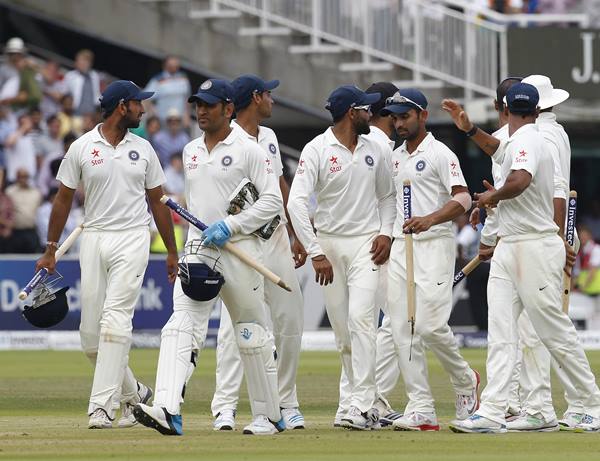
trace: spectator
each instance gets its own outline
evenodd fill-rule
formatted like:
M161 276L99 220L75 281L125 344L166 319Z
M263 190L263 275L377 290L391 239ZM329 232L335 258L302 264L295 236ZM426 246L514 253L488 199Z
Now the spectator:
M40 242L45 242L47 239L47 235L50 216L54 199L58 191L57 186L49 190L46 201L38 208L36 215L36 220L38 236ZM68 236L83 220L81 208L74 206L71 210L69 214L59 241L63 242ZM77 240L74 245L72 245L69 251L71 253L77 253L79 240Z
M26 48L22 39L15 37L7 41L4 51L6 58L6 62L0 65L0 105L7 104L12 104L18 96L20 83L19 70L21 63L25 58Z
M578 233L581 244L574 271L575 275L574 279L576 288L584 293L588 295L600 295L600 263L600 245L594 241L593 235L591 229L583 224L578 227Z
M75 61L75 69L68 72L65 76L65 83L68 91L73 97L73 103L74 113L79 116L96 112L99 105L100 91L100 78L97 72L92 69L94 58L93 52L87 49L83 49L76 54Z
M36 154L37 161L36 165L38 170L41 161L40 144L40 139L44 134L46 129L42 117L41 111L36 107L28 111L29 118L30 118L32 127L29 134L33 141Z
M6 189L6 194L12 200L14 207L14 225L12 235L9 243L11 253L35 253L41 250L36 227L36 214L42 200L42 195L37 189L30 186L30 175L27 169L21 168L17 170L16 176L17 182Z
M148 112L157 115L163 124L166 120L170 109L176 109L179 114L183 114L183 126L187 129L190 125L190 120L187 99L191 92L191 87L187 75L180 70L180 62L178 58L174 56L167 56L163 62L163 71L151 78L144 91L154 91L155 95L152 99L148 100Z
M10 241L14 224L14 208L12 200L5 194L3 185L1 180L0 183L0 253L8 253L10 250Z
M48 153L44 159L39 172L37 184L38 188L44 197L49 194L50 189L59 187L59 183L56 179L57 172L64 155L68 150L70 146L78 137L72 133L67 133L62 142L62 144L58 150Z
M156 116L151 116L146 120L145 127L145 137L152 145L154 148L154 139L157 133L160 131L161 127L160 119Z
M168 166L164 170L166 179L165 188L167 193L179 196L179 198L182 198L185 190L184 179L182 153L181 151L171 155Z
M67 92L67 88L60 71L58 63L54 61L47 61L36 77L42 93L42 99L40 103L40 107L44 119L59 112L61 108L60 102L62 98Z
M586 216L582 219L582 223L586 225L591 231L593 235L594 240L600 241L600 199L592 199L590 209L590 214Z
M82 117L75 115L73 107L73 97L69 94L65 94L61 100L61 110L57 115L60 122L60 137L64 137L68 132L72 132L79 136L83 133L83 121Z
M18 128L17 120L7 106L0 105L0 185L4 183L6 166L5 149L6 139L15 132Z
M18 119L18 129L8 136L5 141L5 153L6 175L9 184L17 180L17 173L20 169L24 169L28 173L28 177L34 178L37 172L36 155L34 141L31 135L32 125L31 118L27 115L21 115Z
M42 94L36 78L36 72L32 63L29 62L26 55L27 50L23 42L20 38L12 38L7 44L5 51L8 55L8 71L9 79L0 91L0 104L10 104L15 111L19 114L27 112L33 108L39 106ZM18 75L15 80L14 70ZM17 88L16 95L14 89Z
M47 156L60 154L61 156L64 154L63 147L63 141L60 134L61 125L57 115L51 115L46 121L46 129L37 139L37 153L42 163Z
M154 136L153 145L159 157L161 164L164 168L170 161L171 156L176 153L182 152L185 145L190 142L190 137L184 130L180 113L175 109L170 109L167 115L166 122L166 129L163 129Z

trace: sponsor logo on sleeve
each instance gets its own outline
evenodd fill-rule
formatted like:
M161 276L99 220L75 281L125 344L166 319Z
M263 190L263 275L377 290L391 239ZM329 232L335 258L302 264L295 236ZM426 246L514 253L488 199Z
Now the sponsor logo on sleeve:
M516 164L517 163L521 163L526 162L528 161L527 156L527 152L523 149L521 149L518 153L515 159Z
M453 177L459 177L460 175L459 171L457 169L457 165L453 160L450 164L450 168L451 174Z

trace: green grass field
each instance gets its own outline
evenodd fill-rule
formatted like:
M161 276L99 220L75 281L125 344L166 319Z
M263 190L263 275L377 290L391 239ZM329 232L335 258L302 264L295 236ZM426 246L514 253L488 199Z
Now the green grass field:
M214 386L215 355L213 350L202 351L198 368L189 386L184 411L184 437L166 437L145 427L107 430L87 430L87 402L93 371L82 353L49 351L37 352L0 352L0 459L21 460L208 460L416 460L420 461L435 460L600 460L600 434L573 434L563 433L484 435L453 434L446 428L454 413L454 397L447 378L436 360L430 357L430 377L437 402L437 413L444 430L438 433L408 433L388 430L360 432L332 428L332 421L337 405L337 381L339 374L339 362L336 353L307 352L302 355L298 384L300 400L308 426L306 430L288 431L272 437L254 437L242 435L240 430L250 419L248 400L244 398L238 414L238 431L227 433L213 432L210 402ZM158 350L133 350L130 356L130 364L140 379L153 386ZM483 372L485 368L485 350L465 350L465 356L472 366ZM404 403L402 386L400 384L391 399L396 408L401 409ZM556 410L562 414L564 404L559 386L554 385ZM596 374L600 373L600 352L591 352L589 356Z

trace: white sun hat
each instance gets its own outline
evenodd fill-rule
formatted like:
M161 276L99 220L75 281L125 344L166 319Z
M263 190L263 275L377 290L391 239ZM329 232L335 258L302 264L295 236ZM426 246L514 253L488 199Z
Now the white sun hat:
M28 51L22 39L18 37L13 37L7 41L4 50L5 53L10 54L23 54Z
M539 96L539 101L538 105L541 111L542 110L555 106L563 102L569 98L569 93L565 90L554 88L549 77L541 75L530 75L522 80L522 83L526 83L532 85L538 90Z

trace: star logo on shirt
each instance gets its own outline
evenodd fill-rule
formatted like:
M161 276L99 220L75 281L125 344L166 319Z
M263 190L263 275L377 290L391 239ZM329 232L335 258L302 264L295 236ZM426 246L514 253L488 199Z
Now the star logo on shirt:
M305 162L302 158L299 162L299 166L302 167L304 166L304 162Z
M330 159L329 159L332 165L337 165L338 163L338 158L332 155Z
M197 156L195 155L192 156L192 161L195 162L197 161Z
M455 169L457 165L456 164L455 162L452 162L450 165L453 170Z
M526 152L525 150L521 150L520 152L519 150L519 157L525 157L527 153Z
M99 157L99 155L100 151L96 149L93 149L92 153L91 151L91 155L95 158Z
M269 167L271 164L271 160L267 158L268 159L265 159L266 162Z
M395 161L394 165L395 169L398 169L399 165L399 161Z

